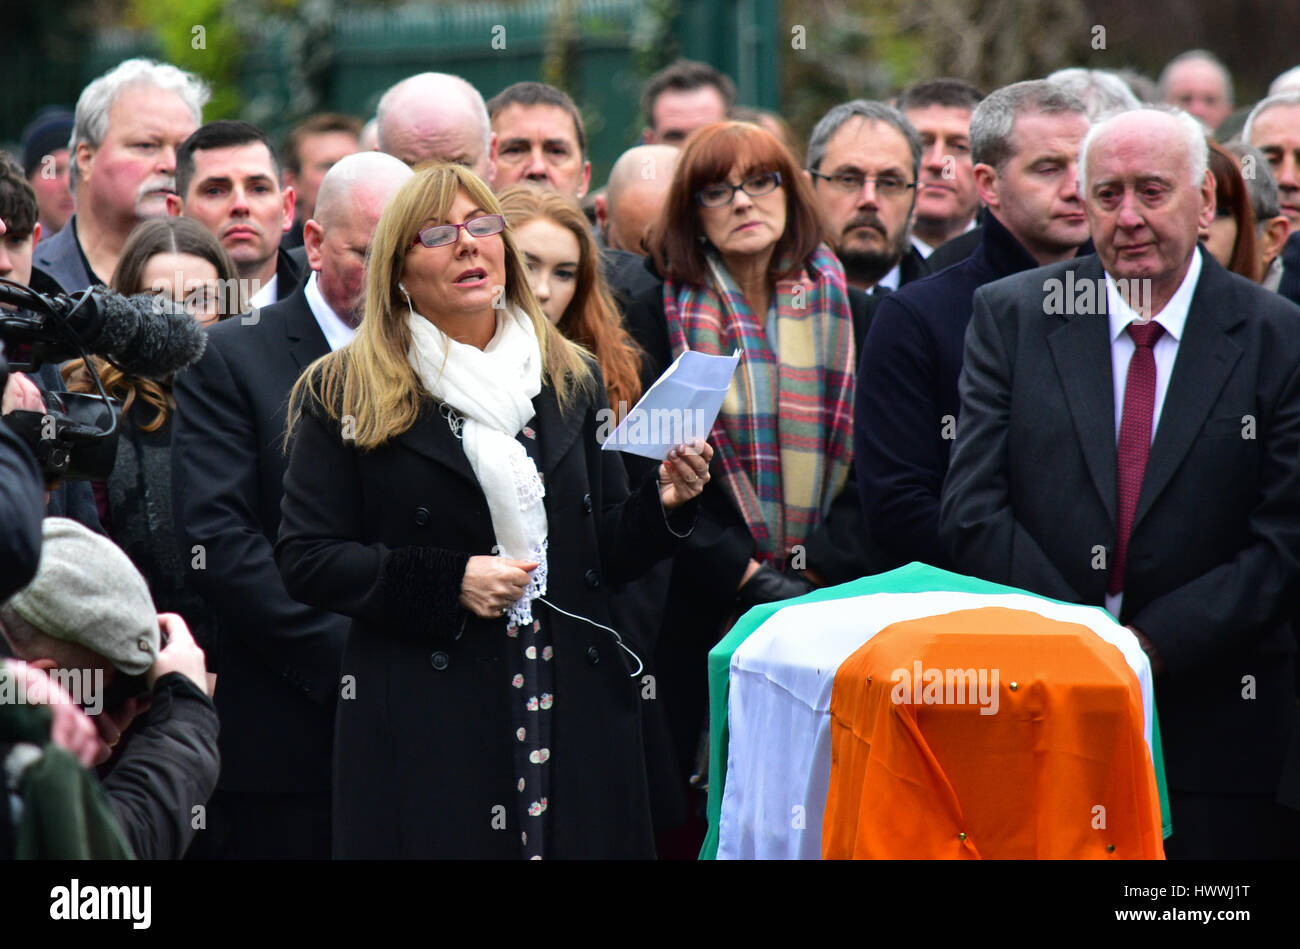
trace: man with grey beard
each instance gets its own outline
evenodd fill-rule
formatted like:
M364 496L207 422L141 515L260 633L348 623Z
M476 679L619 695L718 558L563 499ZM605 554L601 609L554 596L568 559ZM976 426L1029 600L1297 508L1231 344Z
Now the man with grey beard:
M809 140L807 172L817 198L827 241L842 262L849 285L867 291L877 287L891 291L923 274L925 262L912 246L910 228L923 145L917 131L896 109L883 103L859 99L835 106L816 124Z

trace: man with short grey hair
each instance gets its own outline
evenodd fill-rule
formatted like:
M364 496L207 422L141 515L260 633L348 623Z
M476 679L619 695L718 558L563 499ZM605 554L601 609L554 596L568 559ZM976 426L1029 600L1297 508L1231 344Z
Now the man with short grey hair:
M1281 254L1284 271L1278 285L1278 293L1295 302L1300 302L1300 91L1284 91L1266 98L1254 106L1248 116L1242 132L1242 140L1259 149L1267 158L1278 188L1280 211L1289 220L1291 232Z
M1074 256L1089 238L1077 190L1075 170L1080 144L1089 126L1084 102L1048 82L1040 80L1015 84L992 92L975 108L970 125L976 187L988 210L977 249L966 260L904 287L882 300L861 351L855 409L855 465L868 529L898 566L916 560L947 568L951 563L938 538L940 495L959 409L957 386L974 291L980 286L1011 274Z
M922 155L922 141L916 129L892 105L860 99L834 106L812 129L807 152L807 172L818 200L818 208L828 244L841 260L849 284L865 291L877 287L892 290L922 274L923 257L911 245L911 222Z
M1152 665L1173 827L1165 854L1180 858L1284 858L1300 853L1300 814L1278 803L1284 759L1295 727L1295 639L1289 624L1300 554L1300 309L1218 264L1197 242L1215 215L1215 191L1203 127L1186 112L1151 107L1122 112L1093 126L1082 147L1078 177L1096 254L1009 277L976 291L960 380L961 414L942 500L940 534L959 571L1068 602L1102 606L1133 632Z
M202 80L171 65L144 59L129 59L87 85L77 102L70 145L70 183L76 199L76 213L59 233L35 249L31 286L44 292L75 292L110 280L130 230L143 219L167 215L166 197L174 192L176 149L200 125L209 90Z
M377 108L378 150L395 156L414 168L429 161L455 162L470 168L492 188L496 180L497 142L482 95L464 79L450 74L427 72L400 81L383 94Z
M1224 144L1225 149L1238 158L1256 221L1256 246L1260 262L1261 284L1267 289L1277 292L1283 272L1281 253L1290 233L1290 221L1281 213L1277 185L1264 154L1252 146L1239 141Z
M1196 49L1181 53L1168 63L1157 79L1160 93L1166 103L1182 108L1205 124L1211 133L1232 113L1234 97L1231 74L1220 59L1209 51Z

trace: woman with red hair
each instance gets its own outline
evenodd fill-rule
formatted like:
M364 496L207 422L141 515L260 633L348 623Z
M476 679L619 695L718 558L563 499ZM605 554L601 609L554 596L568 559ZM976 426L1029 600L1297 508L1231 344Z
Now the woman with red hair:
M703 493L696 535L677 554L658 655L661 678L659 692L672 722L680 764L690 773L704 711L706 655L735 616L755 604L803 594L825 579L837 582L865 572L857 560L845 565L845 547L862 549L864 531L852 474L851 427L856 360L853 315L843 267L823 242L814 194L790 153L770 132L749 123L725 122L698 129L684 145L662 212L646 240L662 284L634 296L627 311L629 329L649 354L656 375L686 349L721 355L743 352L730 389L709 439L715 450L713 480Z

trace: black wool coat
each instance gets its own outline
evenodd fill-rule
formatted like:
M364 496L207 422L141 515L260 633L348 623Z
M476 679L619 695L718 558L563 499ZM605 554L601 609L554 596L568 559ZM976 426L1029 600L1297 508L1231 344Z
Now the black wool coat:
M381 448L359 452L317 404L309 405L296 429L286 478L277 559L289 592L304 602L353 618L345 651L335 744L334 853L339 858L520 857L512 753L510 650L505 618L480 619L457 604L468 557L491 554L495 541L487 504L461 445L433 399L426 398L416 425ZM611 633L534 602L534 615L551 633L556 667L547 856L575 858L648 857L654 853L640 723L641 679ZM534 400L548 526L549 602L609 627L608 586L632 578L670 553L694 524L696 501L665 517L653 476L630 495L619 455L598 449L598 412L606 404L599 374L594 389L563 414L549 385Z

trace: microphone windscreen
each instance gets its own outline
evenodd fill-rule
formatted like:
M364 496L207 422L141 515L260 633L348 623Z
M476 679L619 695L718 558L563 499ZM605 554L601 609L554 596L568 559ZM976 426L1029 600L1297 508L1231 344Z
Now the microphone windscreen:
M90 348L111 358L123 371L139 376L162 379L198 361L206 347L206 332L194 317L178 304L161 295L143 294L127 297L110 290L98 290L95 294L103 315L102 330Z

